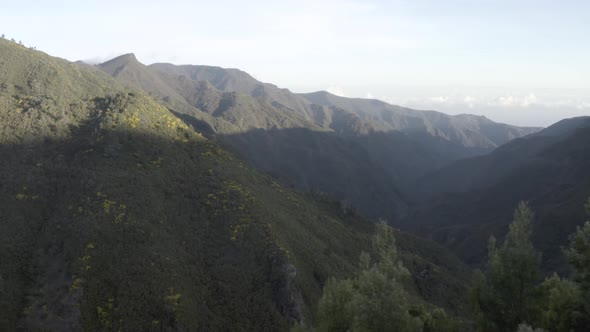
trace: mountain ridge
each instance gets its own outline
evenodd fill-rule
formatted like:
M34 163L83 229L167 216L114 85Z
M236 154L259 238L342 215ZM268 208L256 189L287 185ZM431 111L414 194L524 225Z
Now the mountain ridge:
M418 129L424 129L434 136L442 134L441 137L451 140L452 136L464 138L463 145L470 147L494 148L505 143L510 139L532 133L540 129L533 127L518 127L494 122L482 116L463 114L454 116L435 111L420 111L387 103L376 99L352 98L340 97L325 91L321 91L299 95L319 105L332 105L349 110L360 116L371 116L372 120L380 123L379 131L402 130L412 131ZM466 127L470 131L476 131L473 129L491 125L495 125L507 131L506 136L491 133L479 138L474 138L475 142L467 139L468 134L460 130L456 133L448 132L455 122ZM439 129L438 133L435 129Z
M317 120L317 116L314 116L314 111L310 110L313 104L320 106L336 106L343 110L359 115L367 115L367 104L373 104L381 108L386 108L406 114L425 114L424 117L432 116L446 118L463 118L467 117L474 122L483 119L488 123L496 123L484 117L465 114L466 115L451 116L437 111L420 111L387 103L381 100L371 99L338 97L326 91L321 91L309 93L292 93L287 89L282 89L271 83L262 83L245 72L235 68L229 69L214 66L192 65L182 65L178 66L167 63L157 63L148 66L164 72L171 72L177 75L185 75L194 80L200 80L213 81L212 85L221 90L238 92L255 96L263 96L272 99L291 109ZM523 132L510 134L505 139L490 139L494 147L498 146L513 138L538 131L539 127L523 127ZM288 98L274 96L289 93L295 96ZM502 124L498 124L516 130L520 127ZM348 107L342 106L342 100L349 100ZM372 123L376 130L386 131L381 127ZM362 107L355 105L354 101L364 103ZM389 130L401 128L389 126ZM363 121L370 121L370 118L364 118ZM227 84L228 80L233 84ZM323 98L323 101L317 98Z
M116 75L114 66L108 62L98 67L123 82L145 91L198 127L208 127L221 143L259 168L276 175L288 183L305 190L319 190L329 193L337 200L350 200L352 204L369 217L393 220L404 214L410 202L407 197L415 179L458 159L483 154L490 151L503 142L536 130L499 124L476 116L450 116L432 111L418 111L387 104L382 101L340 98L325 92L320 94L325 100L314 100L313 94L296 94L268 83L262 83L240 70L227 70L221 67L165 64L161 63L144 66L135 60L128 68L139 73L127 76ZM359 174L374 174L372 182L362 181ZM390 197L387 199L370 199L358 194L365 192L370 197ZM320 170L312 165L327 165ZM143 78L149 82L142 82L135 78ZM157 89L163 82L167 87ZM230 104L219 102L226 99ZM123 67L126 61L119 61Z

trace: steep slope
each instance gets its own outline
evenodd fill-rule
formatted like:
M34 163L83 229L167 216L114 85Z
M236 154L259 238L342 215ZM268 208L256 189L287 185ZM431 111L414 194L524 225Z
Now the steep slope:
M286 330L292 322L310 318L326 278L344 276L354 271L360 250L367 250L372 223L327 200L291 191L259 173L209 141L147 95L124 87L101 72L64 61L0 39L0 174L0 330L8 330L200 330ZM451 255L433 244L398 232L402 254L414 276L410 285L418 301L426 300L459 311L469 271ZM454 294L448 301L443 292Z
M155 74L148 70L144 70L145 66L138 61L133 53L129 53L110 60L104 63L100 64L99 68L114 77L118 78L123 81L131 83L139 89L147 92L151 95L161 95L176 100L182 100L181 96L164 82Z
M127 85L143 91L161 103L165 103L168 108L182 114L190 114L194 120L192 124L202 132L209 135L215 132L214 127L219 126L234 128L232 124L215 118L195 107L188 102L172 87L162 80L159 76L147 69L147 67L138 61L133 53L129 53L110 60L97 66L96 69L103 71ZM212 92L216 96L219 94Z
M164 63L156 63L148 67L159 73L164 73L178 77L186 77L196 81L207 81L216 88L222 91L232 91L259 98L268 102L274 106L280 108L286 108L302 116L307 120L311 122L315 122L314 113L311 109L308 101L294 94L286 89L281 89L272 84L259 82L250 75L238 69L229 69L211 66L185 65L178 66Z
M588 117L565 120L536 134L506 144L489 155L459 162L451 165L423 180L421 186L430 188L431 199L418 207L401 223L406 227L443 243L468 262L477 264L484 258L487 238L492 234L501 237L506 231L506 226L511 219L511 213L520 200L529 201L536 214L533 230L535 244L544 251L544 263L547 270L564 267L560 246L565 245L568 235L586 219L582 207L590 192L590 122Z
M405 213L406 205L404 196L398 189L399 184L389 175L389 171L375 163L365 146L363 138L344 138L329 132L316 132L305 129L285 129L283 130L257 130L237 135L226 135L223 140L228 148L234 150L243 158L251 161L259 168L285 183L294 183L295 187L307 190L317 190L328 193L332 198L340 201L346 205L350 205L372 218L390 218L394 215Z
M197 81L184 76L176 76L163 73L159 73L159 77L181 94L183 99L193 106L211 115L214 119L218 119L237 127L236 129L226 126L215 126L216 132L222 134L229 134L245 132L256 129L268 129L307 128L318 131L323 130L320 126L306 120L303 116L280 105L271 103L267 100L234 91L220 91L207 81Z
M255 98L238 90L225 89L220 91L216 86L231 87L237 86L231 82L242 80L228 79L222 82L216 81L211 75L206 77L211 80L196 80L187 75L174 75L157 71L140 63L132 54L121 56L99 65L100 69L123 82L148 93L173 110L178 113L194 117L198 127L202 128L209 126L212 132L227 134L243 132L253 129L297 128L310 128L318 131L322 128L307 121L299 114L291 112L280 105L273 105L260 98ZM235 71L239 74L248 75L242 72Z

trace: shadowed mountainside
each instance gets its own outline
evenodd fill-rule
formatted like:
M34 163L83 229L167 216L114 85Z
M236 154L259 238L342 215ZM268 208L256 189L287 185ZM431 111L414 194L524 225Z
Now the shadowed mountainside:
M478 264L485 256L487 239L491 233L501 238L505 233L512 212L519 201L529 201L536 215L533 227L533 235L536 246L543 250L545 267L549 270L564 267L563 257L559 248L566 244L567 238L585 219L582 207L590 192L590 117L582 117L564 120L535 134L515 140L497 149L489 155L458 161L420 180L417 189L421 191L420 196L428 195L432 198L416 207L401 224L406 228L433 239L449 247L467 262Z
M460 160L427 175L417 181L416 190L421 197L444 192L463 192L488 186L514 170L528 164L533 164L539 161L539 153L545 149L568 138L579 128L590 125L590 117L581 117L579 118L565 119L532 135L517 139L500 147L491 153L478 157Z

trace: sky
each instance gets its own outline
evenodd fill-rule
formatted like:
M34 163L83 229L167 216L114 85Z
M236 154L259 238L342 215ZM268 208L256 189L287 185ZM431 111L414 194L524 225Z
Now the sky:
M439 110L451 114L469 113L487 116L496 121L529 126L546 126L563 118L590 114L590 0L416 0L364 1L352 0L194 1L168 0L36 1L20 0L3 2L0 11L0 33L55 56L98 63L131 51L142 63L167 62L178 64L202 64L243 69L258 79L297 92L324 90L347 97L376 98L395 104L421 109Z

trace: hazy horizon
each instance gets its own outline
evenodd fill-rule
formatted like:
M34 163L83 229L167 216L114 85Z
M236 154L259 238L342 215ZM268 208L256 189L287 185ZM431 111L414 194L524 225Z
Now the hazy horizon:
M590 114L590 65L586 60L590 55L590 46L584 42L590 27L590 4L583 1L475 1L455 0L442 3L431 1L258 1L247 3L221 0L214 3L199 1L131 1L123 3L111 1L90 4L68 1L47 3L32 1L7 4L0 15L3 24L1 33L53 55L75 61L101 62L132 51L142 63L166 62L240 68L258 79L297 92L324 90L347 97L374 98L411 108L436 110L450 114L468 113L486 116L496 121L527 126L546 126L563 118Z

